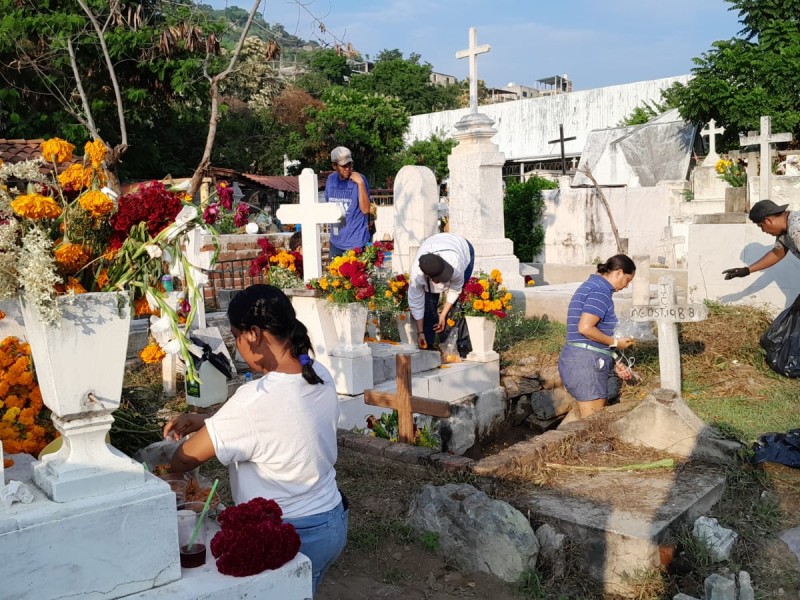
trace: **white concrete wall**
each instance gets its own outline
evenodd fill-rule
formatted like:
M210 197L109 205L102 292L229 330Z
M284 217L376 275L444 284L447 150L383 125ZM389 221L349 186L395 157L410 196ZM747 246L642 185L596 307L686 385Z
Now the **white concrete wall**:
M787 176L773 175L770 179L770 192L769 199L773 200L776 204L783 204L795 202L800 196L800 176ZM750 201L751 205L760 200L760 188L759 177L750 177L748 180Z
M576 140L565 142L565 153L582 153L589 131L596 129L615 127L637 107L648 101L661 101L660 91L677 82L686 83L689 79L688 75L575 92L545 97L539 97L478 107L481 112L494 120L498 134L492 138L507 160L512 160L531 157L560 156L560 145L547 142L558 137L558 125L563 124L565 137L575 136ZM428 139L434 134L451 138L454 124L470 110L460 109L412 116L406 142Z
M544 192L546 209L544 218L545 236L544 263L579 265L584 264L596 264L598 258L604 260L618 252L609 219L600 199L592 188L564 188ZM664 228L670 224L671 215L682 199L674 186L662 185L652 188L605 188L603 191L609 203L620 237L628 239L628 255L650 254L654 262L663 251L657 248L658 240L663 238ZM678 258L686 254L685 245L676 247Z
M772 248L775 238L760 231L755 225L749 222L736 224L697 224L689 226L688 284L690 297L696 301L706 299L717 300L721 302L763 306L774 314L791 305L800 292L800 261L790 254L773 267L746 277L725 281L721 273L725 269L751 264Z

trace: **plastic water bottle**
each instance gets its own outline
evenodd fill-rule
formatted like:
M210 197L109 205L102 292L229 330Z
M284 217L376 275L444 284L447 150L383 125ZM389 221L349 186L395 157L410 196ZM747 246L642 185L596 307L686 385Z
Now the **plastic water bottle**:
M245 372L245 383L253 381L252 380L252 376L251 372Z

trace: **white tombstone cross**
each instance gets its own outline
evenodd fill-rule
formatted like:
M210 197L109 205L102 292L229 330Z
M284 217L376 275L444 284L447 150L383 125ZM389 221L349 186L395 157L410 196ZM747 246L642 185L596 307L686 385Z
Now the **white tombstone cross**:
M456 52L456 59L469 58L470 98L470 113L477 113L478 107L478 84L477 61L477 54L490 52L491 48L489 44L477 45L477 29L473 27L469 29L469 48Z
M208 274L214 255L214 247L203 247L203 237L208 234L203 228L195 227L187 233L186 251L187 259L191 269L191 275L200 292L201 300L197 308L195 327L202 328L206 328L206 318L204 302L203 288L208 284L209 278Z
M685 243L685 237L681 236L672 236L671 227L669 226L664 228L664 238L658 241L658 247L664 248L665 254L665 266L672 269L677 268L677 256L675 250L675 246L682 243Z
M300 199L298 204L282 204L275 213L277 217L283 224L301 224L301 229L303 256L303 268L305 281L320 277L322 273L320 231L320 224L337 223L343 216L341 204L337 203L318 203L318 177L311 168L305 168L301 173L299 180Z
M759 200L770 199L770 180L772 168L771 153L771 144L792 141L793 137L791 133L781 133L773 134L771 131L771 116L762 116L760 120L760 133L750 132L746 135L740 135L740 146L747 146L759 144L760 150L760 159L761 167L759 171Z
M709 151L701 166L707 167L709 166L714 167L720 158L716 151L716 135L722 135L725 131L725 127L716 127L716 123L714 119L711 119L706 127L701 132L701 136L709 136Z
M632 306L630 316L633 321L640 322L656 322L658 331L658 341L660 372L660 387L681 393L681 377L680 356L677 323L682 322L695 322L707 319L708 309L704 304L694 304L678 305L677 301L674 277L660 277L658 285L659 290L658 299L658 305Z

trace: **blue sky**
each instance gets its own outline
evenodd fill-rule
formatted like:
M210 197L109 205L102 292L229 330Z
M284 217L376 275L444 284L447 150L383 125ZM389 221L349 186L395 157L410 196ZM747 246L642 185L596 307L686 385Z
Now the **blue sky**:
M477 27L479 44L490 44L492 51L478 58L478 75L491 87L504 87L509 81L531 86L537 79L567 73L578 90L690 73L693 58L709 50L713 41L734 37L741 28L736 13L728 11L730 4L722 0L574 0L568 2L533 0L301 0L302 6L296 0L262 0L261 12L267 22L283 24L287 31L305 39L316 39L329 45L337 41L349 42L362 54L374 56L383 49L399 49L406 56L415 51L437 71L462 79L468 76L468 61L455 59L455 52L468 46L468 27ZM253 5L244 0L204 0L217 8L232 5L248 10ZM329 33L323 35L309 13L322 22Z

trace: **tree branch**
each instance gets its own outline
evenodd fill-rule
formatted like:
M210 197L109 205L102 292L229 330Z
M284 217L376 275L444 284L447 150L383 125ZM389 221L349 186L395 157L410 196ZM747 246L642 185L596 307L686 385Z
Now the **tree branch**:
M113 159L108 160L111 167L125 151L128 145L126 125L122 100L121 93L114 66L111 59L105 40L102 29L97 19L84 0L76 0L86 14L97 34L105 62L108 70L115 96L118 117L120 129L120 143L113 153Z
M597 182L587 164L579 170L589 178L600 197L602 203L608 215L612 231L614 235L618 253L623 253L622 243L608 202L602 190Z
M74 76L76 81L76 85L83 107L85 118L85 124L90 134L93 139L98 139L99 137L93 117L88 99L84 90L81 77L78 69L76 57L72 43L72 38L67 38L67 47Z
M211 155L215 139L219 114L219 84L234 68L261 1L255 0L253 4L236 46L226 69L210 78L207 71L208 57L208 49L204 66L204 73L210 80L211 109L209 119L209 128L205 148L200 162L192 177L188 193L193 197L201 185L204 173L208 170L211 162Z

